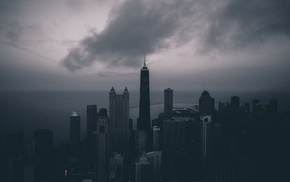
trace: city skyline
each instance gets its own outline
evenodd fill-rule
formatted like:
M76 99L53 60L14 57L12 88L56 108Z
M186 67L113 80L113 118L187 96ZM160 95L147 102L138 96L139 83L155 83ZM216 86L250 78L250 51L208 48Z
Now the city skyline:
M3 0L0 4L0 99L1 120L0 141L0 169L3 173L2 179L13 182L55 181L120 182L186 182L191 181L214 182L289 181L289 131L290 51L290 2L286 0L277 1L273 0L132 0L62 0L58 1L32 0L15 1Z
M285 172L281 171L286 166L288 159L285 155L289 149L283 145L288 138L283 136L289 131L289 126L286 127L288 117L287 112L279 113L277 109L278 103L276 99L270 99L268 104L260 103L259 99L254 99L252 105L253 110L251 113L249 104L240 104L240 96L230 96L230 103L219 102L218 110L214 109L214 99L206 90L202 92L199 98L199 106L195 105L173 108L171 118L166 119L162 113L152 120L152 126L148 129L153 131L154 136L143 130L134 130L131 126L127 126L130 130L130 137L121 141L129 144L130 148L129 152L122 155L117 152L121 150L110 148L114 134L114 126L122 124L122 121L116 121L113 117L120 118L120 110L125 116L129 111L129 93L126 86L122 94L117 94L112 86L109 95L109 116L106 108L101 108L94 120L96 124L94 133L81 140L81 115L75 111L68 117L70 125L65 127L70 130L70 141L59 144L52 149L54 131L49 129L38 129L33 132L33 143L25 146L29 149L24 151L25 140L23 130L15 130L6 135L6 144L1 156L3 161L0 166L4 170L10 172L3 177L13 181L36 181L43 179L50 181L79 181L102 182L119 180L124 181L146 182L148 181L183 182L195 180L206 182L223 181L256 181L260 179L267 181L277 178L284 180L289 178ZM147 67L142 67L140 81L140 100L146 100L146 95L142 97L143 86L149 85L149 75ZM87 105L87 123L91 122L91 114L96 113L97 105ZM164 90L164 98L166 98L166 90L171 91L171 97L174 91L168 88ZM284 154L276 160L276 155L285 150ZM150 142L153 142L155 150L151 149ZM121 107L112 107L126 105L125 110ZM277 146L269 149L269 145ZM280 158L286 161L281 163ZM96 138L90 141L92 136ZM144 74L145 70L148 74Z
M95 90L101 88L105 90L114 86L118 88L126 86L132 90L138 90L138 71L142 64L144 55L147 57L152 79L151 90L161 90L168 87L177 88L181 90L195 90L270 91L289 91L289 61L290 54L288 50L290 44L289 33L289 5L287 1L262 0L252 1L221 1L217 2L212 0L180 1L125 0L115 1L79 1L71 0L52 2L30 0L22 1L8 1L4 0L0 4L1 23L0 34L1 71L0 90Z

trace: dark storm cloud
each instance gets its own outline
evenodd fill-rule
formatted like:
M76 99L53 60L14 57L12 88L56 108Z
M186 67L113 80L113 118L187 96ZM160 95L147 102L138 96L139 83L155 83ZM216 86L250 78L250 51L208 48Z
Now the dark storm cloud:
M91 66L96 61L104 63L108 66L117 66L134 67L139 66L142 61L142 56L158 52L163 49L170 47L169 39L173 37L179 29L180 23L183 18L193 10L191 8L193 3L188 1L154 1L128 0L119 7L113 11L108 21L108 24L104 31L91 35L80 41L78 46L69 50L68 55L60 63L72 71Z
M84 67L89 67L95 62L103 63L108 66L114 66L135 67L140 66L143 56L157 53L164 49L184 44L189 40L194 39L198 41L198 50L227 49L233 49L255 45L261 45L266 41L270 42L274 39L280 36L289 37L290 33L290 0L245 0L219 1L219 3L210 0L206 1L199 0L195 1L178 0L166 1L154 1L128 0L114 10L109 19L107 26L102 32L94 33L81 40L77 46L69 50L67 56L62 59L61 64L72 71L78 70Z
M231 0L218 10L210 20L210 25L206 39L207 46L212 47L212 46L225 48L234 47L241 47L266 41L276 36L290 36L290 1L288 0Z

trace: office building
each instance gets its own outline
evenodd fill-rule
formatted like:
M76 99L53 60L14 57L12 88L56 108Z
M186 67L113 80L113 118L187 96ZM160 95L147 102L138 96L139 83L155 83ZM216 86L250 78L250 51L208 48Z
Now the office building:
M145 153L140 157L140 158L138 162L135 163L135 182L148 182L153 180L153 177L151 164L148 160Z
M139 131L136 131L135 134L135 152L136 156L140 156L143 153L147 151L148 151L146 147L147 145L147 135L145 131L143 130Z
M158 182L160 178L161 165L162 159L162 151L151 151L153 152L149 152L145 154L146 157L149 163L151 163L152 177L152 181L154 182Z
M96 129L97 117L97 105L87 105L87 138L90 140L92 138L93 134L94 133Z
M110 137L111 153L112 155L115 151L116 152L123 154L128 153L129 147L130 128L129 123L129 93L127 87L124 89L123 94L116 94L115 89L112 87L109 94L109 106L110 128Z
M150 98L149 79L149 70L146 65L145 61L144 59L144 64L141 70L140 79L140 89L139 108L139 117L137 121L137 130L140 131L145 131L146 136L147 140L146 147L148 151L152 149L152 137L151 126L150 105Z
M36 158L39 158L48 160L48 158L52 155L53 147L53 131L48 129L39 129L33 133L34 145L34 153Z
M114 153L114 156L110 158L109 164L110 168L110 172L109 181L112 182L122 182L123 180L123 172L124 162L124 158L120 155L122 154L116 153Z
M233 96L232 95L230 104L231 106L231 110L235 111L239 110L240 104L240 98L237 96Z
M214 112L214 100L207 91L204 91L201 95L199 99L199 110L200 116L208 115L212 116Z
M235 171L233 166L227 165L216 165L212 167L212 181L215 182L231 182L236 181L235 176Z
M87 136L85 144L83 148L83 151L85 158L87 165L88 168L93 169L94 169L96 162L96 138L95 134L98 117L97 105L87 105Z
M24 131L21 129L17 130L12 131L6 135L6 142L8 157L10 159L18 157L24 154Z
M101 108L99 112L97 125L96 129L97 147L97 153L96 170L97 181L100 182L107 182L108 180L108 172L109 168L108 164L109 154L109 128L110 130L109 123L109 119L107 114L107 110L105 108Z
M80 115L75 111L73 111L71 116L70 117L70 137L71 155L74 157L78 156L78 154L80 150Z
M182 117L175 117L167 121L166 119L164 122L164 153L169 154L167 153L173 152L177 150L181 150L185 148L185 134L186 118Z
M249 103L245 103L241 105L241 111L242 111L247 114L251 113L250 112L250 104Z
M172 118L173 108L173 90L169 88L165 89L164 90L164 117L165 119L169 119Z
M258 107L256 106L261 102L257 99L254 99L252 102L252 112L253 116L256 116L258 111Z
M211 161L212 149L212 120L211 116L202 116L200 117L201 123L201 137L202 161L202 166L204 170L207 170Z
M160 148L160 128L156 126L154 126L153 129L153 151L158 151Z

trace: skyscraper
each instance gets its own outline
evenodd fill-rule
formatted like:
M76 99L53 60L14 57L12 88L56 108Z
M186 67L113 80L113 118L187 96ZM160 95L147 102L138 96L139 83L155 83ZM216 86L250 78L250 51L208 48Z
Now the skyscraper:
M201 94L201 95L199 99L199 110L200 116L203 116L208 115L212 116L214 112L214 100L206 90Z
M111 136L110 134L111 153L117 152L120 153L124 154L128 152L129 146L129 133L130 135L129 128L129 93L127 87L124 90L123 94L116 94L116 93L113 87L112 87L109 94L109 108L110 126L110 130Z
M90 139L91 139L93 134L96 129L97 117L97 105L87 105L87 138Z
M154 182L158 182L160 177L161 164L162 158L162 151L151 151L153 152L146 153L146 157L148 161L149 162L151 163L152 177L152 181Z
M71 151L73 156L77 156L80 148L80 115L75 111L73 111L71 116L70 117L70 139Z
M84 154L87 165L87 167L92 169L95 167L96 161L96 138L95 134L97 121L98 120L97 105L87 105L87 137L85 141L86 141L82 152L86 154Z
M20 130L15 130L11 132L6 135L6 142L8 154L8 157L9 159L16 158L24 154L24 132L21 128Z
M210 162L212 149L212 121L211 116L202 116L200 117L201 123L201 137L202 155L202 165L204 170L206 170Z
M151 150L152 146L151 127L150 106L150 98L149 79L149 72L144 59L144 64L141 70L140 79L140 90L139 109L139 116L138 120L137 125L138 132L145 132L147 140L146 145L146 147L148 151Z
M252 112L253 116L256 116L258 111L258 106L257 105L261 102L257 99L254 99L252 102Z
M170 119L172 117L173 103L173 90L169 88L165 89L164 90L164 115L165 119Z
M137 161L135 164L135 181L138 182L147 182L152 181L153 178L152 169L151 163L149 162L145 154L145 152L140 158L138 163Z
M159 150L159 146L160 140L159 142L160 138L159 140L160 135L159 137L160 133L160 128L156 126L154 126L153 129L153 151L158 151Z
M231 110L235 110L235 111L239 110L240 102L240 98L237 96L232 96L231 99L231 104L230 102L231 106Z
M163 150L165 154L171 153L171 152L179 150L179 151L185 148L185 134L186 118L181 117L177 117L172 119L164 121L164 150Z
M106 182L108 177L108 172L109 168L108 164L109 152L109 119L107 114L107 110L105 108L101 108L99 114L96 130L97 146L97 157L96 170L97 181L100 182Z
M121 155L122 154L116 153L114 153L114 156L110 158L109 164L110 168L110 172L109 181L116 182L114 181L122 182L123 176L124 159Z
M48 157L52 155L53 145L53 131L48 129L39 129L33 133L33 138L35 142L34 151L36 157L41 158L47 160Z

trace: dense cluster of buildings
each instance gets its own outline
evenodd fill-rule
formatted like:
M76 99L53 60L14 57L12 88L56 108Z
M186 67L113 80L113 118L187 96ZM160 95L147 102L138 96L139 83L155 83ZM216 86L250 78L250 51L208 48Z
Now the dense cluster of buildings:
M29 182L51 181L78 182L138 182L181 181L228 182L275 181L280 181L288 177L283 172L282 157L277 157L280 144L275 143L281 137L277 133L281 123L285 123L282 117L278 118L277 100L270 100L268 105L263 104L257 99L253 100L252 110L249 103L241 104L238 96L231 97L230 103L218 102L218 110L215 109L215 99L211 97L208 91L204 91L199 98L199 105L188 108L173 108L173 90L169 88L164 90L164 113L160 114L158 118L151 120L150 108L149 70L145 63L141 69L140 84L139 117L137 121L137 129L133 130L133 123L129 115L129 92L126 86L122 94L117 94L113 86L109 92L109 109L102 108L98 110L97 105L87 105L87 134L85 140L81 140L80 129L81 116L74 111L70 117L70 141L53 149L53 131L46 129L41 129L34 132L33 137L33 143L28 147L29 151L24 151L24 143L23 130L17 130L7 134L6 151L7 158L1 166L1 171L5 172L6 181Z

